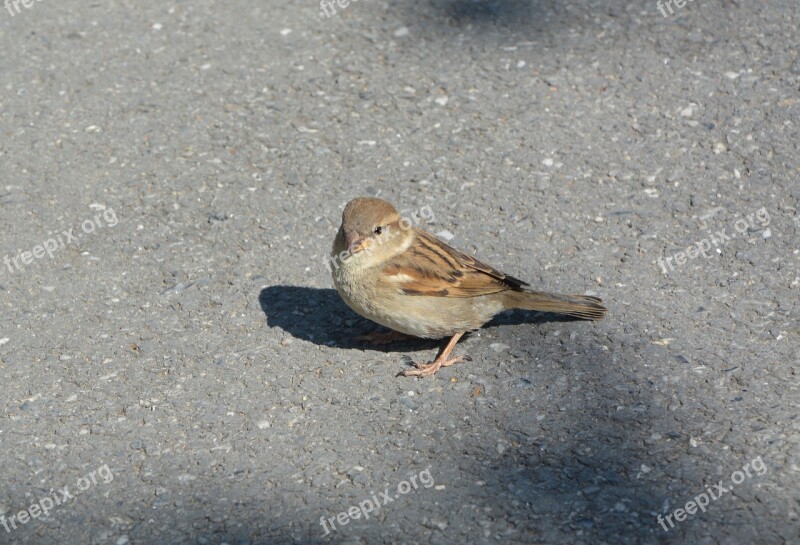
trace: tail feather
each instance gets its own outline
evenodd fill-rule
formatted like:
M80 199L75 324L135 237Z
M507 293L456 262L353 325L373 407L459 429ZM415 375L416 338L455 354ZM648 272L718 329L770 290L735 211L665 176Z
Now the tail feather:
M601 304L602 300L596 297L581 295L564 295L525 290L525 291L507 291L507 307L560 314L587 320L597 320L603 318L607 313L607 309Z

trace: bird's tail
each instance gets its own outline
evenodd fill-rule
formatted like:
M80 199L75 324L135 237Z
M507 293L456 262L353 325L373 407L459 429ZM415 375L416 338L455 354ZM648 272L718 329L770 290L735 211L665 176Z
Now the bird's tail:
M582 295L564 295L524 290L526 291L509 291L505 292L507 298L506 303L507 308L514 308L560 314L587 320L597 320L603 318L608 311L602 304L601 299L595 297Z

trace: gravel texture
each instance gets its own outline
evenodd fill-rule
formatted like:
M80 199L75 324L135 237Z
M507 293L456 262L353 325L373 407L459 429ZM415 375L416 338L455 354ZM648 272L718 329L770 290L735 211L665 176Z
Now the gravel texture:
M326 18L317 2L109 1L16 0L0 10L0 302L0 523L0 544L562 544L800 544L800 384L798 380L800 273L800 4L795 0L695 0L663 17L654 0L360 0ZM355 340L375 327L341 303L324 264L345 202L358 195L378 195L454 245L545 290L597 294L611 310L602 322L569 321L538 313L510 312L460 342L455 352L473 359L420 381L394 376L413 361L431 360L440 343L417 340L374 348ZM716 486L719 497L683 519L679 510ZM382 504L370 513L336 516L373 498Z

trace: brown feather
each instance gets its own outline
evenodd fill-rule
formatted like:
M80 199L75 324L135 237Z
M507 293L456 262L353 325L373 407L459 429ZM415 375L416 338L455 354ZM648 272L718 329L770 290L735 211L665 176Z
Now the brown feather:
M505 307L561 314L587 320L597 320L603 318L608 310L601 304L601 300L595 297L582 295L562 295L526 290L524 291L510 291L505 294Z
M406 251L393 257L383 269L382 279L405 295L467 298L504 292L504 307L556 313L590 320L601 319L607 311L598 298L580 295L560 295L530 290L527 283L506 274L448 245L428 232L415 229L413 241Z
M473 297L501 292L511 289L519 289L529 284L507 275L480 261L451 247L431 234L414 228L414 240L406 251L392 258L383 269L383 276L403 293L409 295L445 296L452 297Z

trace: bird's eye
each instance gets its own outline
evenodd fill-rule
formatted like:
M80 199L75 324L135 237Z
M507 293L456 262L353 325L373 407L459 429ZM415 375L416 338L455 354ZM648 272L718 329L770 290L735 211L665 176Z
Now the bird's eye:
M382 227L380 226L378 226L374 228L374 234L379 235L382 233Z

